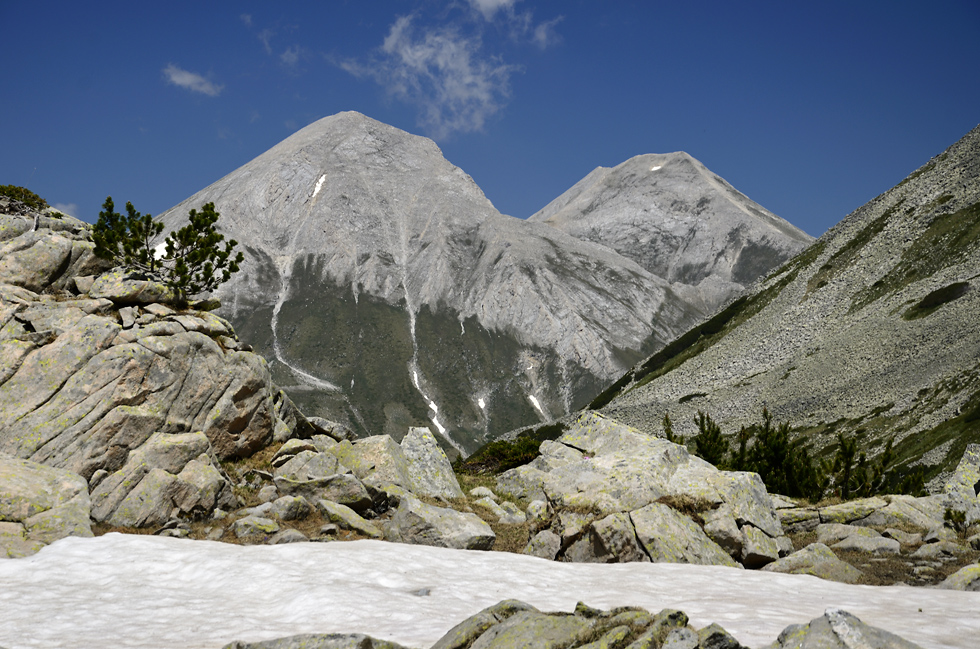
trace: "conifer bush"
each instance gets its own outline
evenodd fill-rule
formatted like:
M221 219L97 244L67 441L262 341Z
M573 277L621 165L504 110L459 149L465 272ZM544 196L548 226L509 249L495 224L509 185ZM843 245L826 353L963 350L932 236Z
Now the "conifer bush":
M199 213L195 208L188 211L189 224L168 234L164 241L162 253L152 242L163 232L164 225L152 219L150 214L142 215L127 201L125 217L117 212L111 197L107 197L93 230L94 254L99 257L149 278L163 282L172 290L179 303L186 303L189 297L214 290L238 271L245 256L240 252L233 255L237 243L234 239L226 242L214 226L220 215L211 203L204 204Z

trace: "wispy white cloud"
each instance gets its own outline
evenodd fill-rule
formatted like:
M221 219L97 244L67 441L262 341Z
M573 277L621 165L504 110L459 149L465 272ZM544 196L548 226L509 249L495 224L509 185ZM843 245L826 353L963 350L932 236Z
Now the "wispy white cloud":
M537 25L533 31L532 41L543 50L557 43L562 39L555 28L557 24L563 20L564 16L560 16L549 21L543 22Z
M509 95L509 78L519 68L483 54L480 39L476 36L464 36L453 26L414 28L411 15L400 18L393 24L376 57L368 65L352 61L341 62L340 66L352 74L373 78L396 98L419 108L419 122L434 139L444 139L456 132L468 132L482 130L488 118L501 109Z
M52 207L57 210L64 213L77 218L79 211L78 205L74 203L55 203Z
M195 92L214 97L218 96L224 87L223 85L218 85L198 74L182 69L172 63L163 69L163 73L168 82L179 87Z
M272 54L271 39L275 33L272 29L262 29L257 36L260 41L263 45L266 54Z
M282 63L288 66L295 66L299 60L300 54L300 47L295 45L286 49L279 57Z
M503 9L508 10L513 10L514 5L520 0L468 0L471 7L483 15L484 18L489 21L492 20L497 12Z
M241 14L240 16L240 20L247 26L251 26L252 24L252 16L249 14Z

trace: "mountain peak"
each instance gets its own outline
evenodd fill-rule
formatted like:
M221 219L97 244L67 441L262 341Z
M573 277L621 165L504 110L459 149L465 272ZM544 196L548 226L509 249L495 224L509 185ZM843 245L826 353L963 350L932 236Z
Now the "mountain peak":
M613 168L599 167L539 212L531 216L530 220L544 223L578 238L604 245L635 261L649 271L671 282L696 287L709 276L715 288L707 308L711 310L769 270L774 268L807 245L813 238L747 198L689 154L682 151L664 154L647 154L636 156ZM729 283L727 289L717 291L718 280Z

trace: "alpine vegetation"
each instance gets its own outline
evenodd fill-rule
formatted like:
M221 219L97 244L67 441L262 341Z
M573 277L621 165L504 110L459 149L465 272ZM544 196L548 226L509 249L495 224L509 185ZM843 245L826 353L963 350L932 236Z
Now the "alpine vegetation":
M164 223L153 219L151 215L139 213L129 201L126 205L126 216L116 212L112 197L107 197L92 234L95 255L147 278L163 281L173 293L177 303L186 303L190 296L213 291L239 271L244 256L242 252L231 256L238 242L230 240L221 247L224 236L216 231L215 224L220 216L212 203L205 204L199 213L195 208L189 211L187 225L168 234L163 243L155 246L154 242L164 229Z

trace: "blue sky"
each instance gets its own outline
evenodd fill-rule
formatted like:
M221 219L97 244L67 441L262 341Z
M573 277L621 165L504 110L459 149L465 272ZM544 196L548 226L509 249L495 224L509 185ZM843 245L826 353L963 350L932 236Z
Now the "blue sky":
M93 222L106 195L156 215L247 162L312 121L345 110L355 110L402 129L435 138L448 159L471 175L501 212L528 217L598 166L614 166L637 154L686 150L751 198L816 236L947 147L980 122L980 4L974 0L929 2L677 2L594 0L396 0L296 2L28 2L0 0L2 86L0 184L23 185L79 217Z

